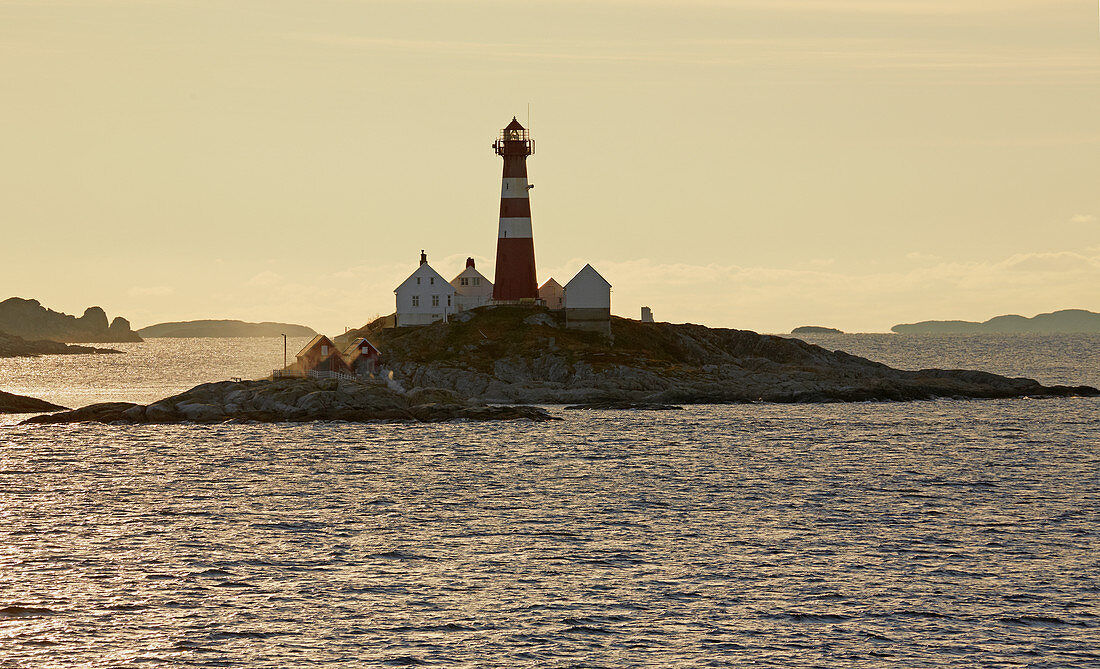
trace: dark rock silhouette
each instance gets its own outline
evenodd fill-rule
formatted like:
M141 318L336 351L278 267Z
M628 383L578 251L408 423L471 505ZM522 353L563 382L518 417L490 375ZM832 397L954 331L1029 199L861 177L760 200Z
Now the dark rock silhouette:
M33 413L63 411L66 407L56 405L46 401L34 398L22 396L0 391L0 413Z
M106 313L98 306L89 307L79 318L45 308L38 301L12 297L0 303L0 331L28 339L50 340L60 342L138 342L142 339L131 330L127 319L117 318L109 325Z
M137 331L140 336L147 338L221 337L273 337L285 334L290 337L311 337L317 334L313 329L300 325L272 322L253 323L236 320L196 320L192 321L160 323L142 328Z
M801 326L792 330L791 334L844 334L841 330L833 328L818 326Z
M0 332L0 358L9 357L36 357L40 355L67 354L93 354L122 353L114 349L63 344L59 342L46 340L26 340L20 337Z
M893 332L901 334L1011 334L1034 333L1100 333L1100 314L1080 309L1071 309L1040 314L1030 318L1017 315L1007 315L999 316L983 322L976 322L955 320L941 321L926 321L910 324L898 324L891 328Z
M318 420L340 420L354 422L387 421L435 422L453 420L504 420L519 419L541 421L555 419L542 408L526 406L492 406L464 399L449 390L417 388L407 392L395 385L379 379L344 379L283 378L271 380L208 383L146 406L119 402L94 404L72 411L34 417L23 423L119 422L124 423L214 423L232 420L262 422L304 422Z

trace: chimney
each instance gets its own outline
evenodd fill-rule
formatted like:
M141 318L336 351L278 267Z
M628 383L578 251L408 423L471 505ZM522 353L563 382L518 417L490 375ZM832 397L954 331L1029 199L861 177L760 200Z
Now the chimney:
M420 265L423 265L427 263L427 258L426 254L424 250L421 250L420 261Z
M475 268L475 262L474 258L470 257L468 257L466 261L466 268Z

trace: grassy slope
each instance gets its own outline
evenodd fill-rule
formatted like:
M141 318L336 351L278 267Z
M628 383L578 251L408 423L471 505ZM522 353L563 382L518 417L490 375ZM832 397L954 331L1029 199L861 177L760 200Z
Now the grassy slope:
M382 349L384 358L416 363L441 362L490 374L497 360L510 357L533 357L547 353L562 357L571 363L584 362L598 370L617 364L657 371L684 373L708 364L737 364L743 366L769 361L799 368L815 368L834 360L855 360L850 355L833 353L801 341L737 330L715 329L689 324L648 323L612 317L612 340L598 333L524 322L531 316L542 313L562 325L563 314L537 308L502 306L475 310L473 318L467 321L413 328L383 329L374 324L350 333L346 337L365 336Z

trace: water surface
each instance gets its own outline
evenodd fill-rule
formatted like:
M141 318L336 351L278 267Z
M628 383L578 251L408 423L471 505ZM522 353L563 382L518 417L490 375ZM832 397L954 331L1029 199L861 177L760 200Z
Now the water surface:
M681 412L556 412L566 420L552 423L357 424L122 426L0 426L0 667L228 666L237 667L433 665L451 667L732 666L1083 667L1100 665L1100 441L1097 437L1100 399L1082 399L693 407ZM70 375L68 385L48 379L36 395L134 399L223 370L190 362L188 380L152 375L136 385L57 357L48 363ZM1038 370L1054 383L1065 368L1090 380L1073 353ZM203 347L225 352L225 341L179 340L191 361L204 359ZM257 340L254 356L266 368L271 340ZM987 368L1007 357L998 352L964 366ZM100 389L79 379L116 378Z

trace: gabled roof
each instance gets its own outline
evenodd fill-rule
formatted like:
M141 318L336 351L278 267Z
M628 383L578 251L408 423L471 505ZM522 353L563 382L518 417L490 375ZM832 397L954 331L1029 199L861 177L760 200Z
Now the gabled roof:
M415 280L417 277L426 278L434 277L440 279L436 285L443 285L448 289L453 290L453 286L447 281L427 263L420 265L411 275L396 288L394 292L396 292L408 284L415 285ZM428 282L422 282L423 285Z
M296 357L300 357L304 355L313 348L322 344L326 344L330 349L330 353L338 350L334 343L326 336L322 334L317 334L296 354Z
M344 351L345 356L358 351L365 344L367 345L375 351L380 353L380 350L375 345L365 338L360 337L352 341Z
M487 278L482 274L474 267L467 267L451 281L452 282L461 278L468 278L479 277L487 281Z
M539 288L540 291L546 288L554 289L555 288L562 288L561 284L551 277L541 286Z
M584 281L589 281L597 279L607 285L608 289L613 286L589 264L586 264L565 286L568 291L568 287L579 280Z

